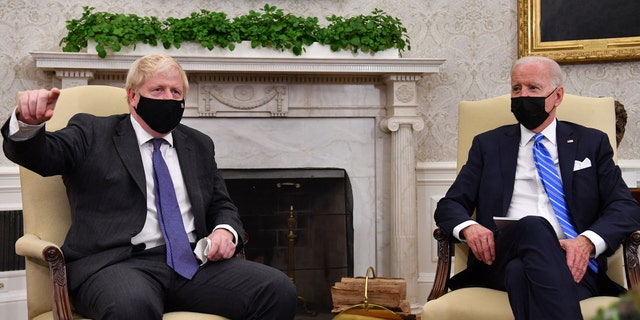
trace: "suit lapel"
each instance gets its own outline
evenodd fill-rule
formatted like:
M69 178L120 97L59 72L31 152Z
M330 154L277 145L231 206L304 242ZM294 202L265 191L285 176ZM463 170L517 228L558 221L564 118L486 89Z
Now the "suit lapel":
M134 129L131 123L130 117L127 116L121 121L116 130L116 134L113 138L115 148L125 167L142 193L146 196L145 178L140 151Z
M572 128L564 123L558 121L557 128L557 146L558 150L559 164L566 201L571 213L572 201L572 192L567 192L572 190L573 180L573 167L575 162L578 143L579 143L578 139L574 136Z
M196 156L197 152L196 147L188 136L179 127L173 131L173 138L179 161L180 166L184 181L192 208L192 212L194 216L197 234L202 235L207 235L205 220L205 211L204 202L197 171L197 167L199 162ZM199 168L198 170L202 170L204 168Z
M196 172L193 167L198 161L193 157L195 156L194 147L191 142L181 130L177 129L173 131L173 138L179 161L180 166L187 190L191 199L191 195L198 191L199 188L193 188L196 190L191 190L190 186L197 185L197 177Z
M502 215L506 216L510 203L512 197L515 180L515 176L517 164L517 159L519 150L520 136L520 129L519 125L515 125L508 128L505 132L504 136L500 142L500 155L498 159L501 170L503 194Z

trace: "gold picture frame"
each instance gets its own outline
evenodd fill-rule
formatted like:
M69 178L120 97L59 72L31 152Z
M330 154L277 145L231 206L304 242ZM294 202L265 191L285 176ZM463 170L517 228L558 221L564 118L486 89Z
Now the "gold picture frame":
M545 21L545 27L557 21L564 23L568 19L558 19L543 17L541 13L541 2L549 0L518 0L518 57L533 55L539 55L549 57L560 63L579 63L636 60L640 60L640 31L635 28L622 28L626 32L636 32L630 35L621 37L601 37L597 35L592 37L588 34L576 38L546 40L553 37L553 32L543 31L540 23ZM613 21L617 23L619 18L630 16L623 11L622 15L614 17ZM627 22L632 25L638 25L636 16L632 20ZM591 20L584 17L575 17L581 22ZM585 7L590 5L580 2L573 2ZM572 3L563 1L557 1L554 3ZM597 18L601 18L601 12L597 13ZM629 2L629 6L639 6ZM555 30L563 30L567 28L556 28ZM568 11L564 10L562 14L566 15ZM610 26L608 22L601 25ZM607 1L595 0L600 2L607 3ZM578 32L588 32L583 29Z

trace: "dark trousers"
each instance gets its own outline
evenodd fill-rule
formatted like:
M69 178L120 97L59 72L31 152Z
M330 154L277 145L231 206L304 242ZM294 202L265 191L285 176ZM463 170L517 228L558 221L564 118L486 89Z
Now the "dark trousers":
M576 284L567 265L564 251L560 246L555 232L546 219L535 216L529 216L508 227L496 235L496 259L492 265L488 266L480 262L475 262L461 278L474 279L471 283L464 284L460 286L478 285L500 290L507 291L510 304L516 319L582 319L579 301L595 295L598 291L597 284L597 275L589 269L581 282Z
M296 308L296 287L283 272L265 265L237 258L216 262L209 262L200 268L192 280L188 280L178 275L165 264L165 246L138 252L130 259L108 266L93 275L71 295L76 312L95 319L161 319L163 313L171 311L188 311L220 315L232 319L293 319Z

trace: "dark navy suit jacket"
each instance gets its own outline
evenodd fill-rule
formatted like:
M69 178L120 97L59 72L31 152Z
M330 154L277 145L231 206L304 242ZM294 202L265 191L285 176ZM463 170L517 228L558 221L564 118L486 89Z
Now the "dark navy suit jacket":
M71 119L67 127L53 133L42 130L33 138L23 142L14 142L7 138L8 122L1 128L4 138L3 149L9 159L43 176L62 175L70 203L72 223L62 248L66 260L70 291L74 289L99 269L130 257L133 251L131 238L142 230L147 213L144 169L135 133L128 114L100 117L79 113ZM217 224L227 224L234 228L240 237L245 233L236 208L231 200L214 158L215 154L213 141L204 134L180 124L173 132L174 145L177 150L180 165L191 204L198 239L207 236ZM242 245L242 239L238 239L238 251Z
M640 229L640 208L632 196L621 176L621 172L612 159L613 151L607 135L600 131L568 122L558 121L557 128L557 139L559 162L567 204L578 234L588 229L593 231L602 237L608 246L608 250L598 258L601 271L606 271L604 259L612 254L629 234ZM469 219L475 209L477 222L491 230L498 231L493 221L493 216L506 216L512 198L520 138L520 126L516 124L501 127L476 136L473 141L466 164L462 168L455 181L444 198L440 200L435 212L436 224L453 240L452 231L455 226ZM591 163L590 167L574 171L575 161L583 161L588 158ZM473 255L469 255L468 266L478 262Z

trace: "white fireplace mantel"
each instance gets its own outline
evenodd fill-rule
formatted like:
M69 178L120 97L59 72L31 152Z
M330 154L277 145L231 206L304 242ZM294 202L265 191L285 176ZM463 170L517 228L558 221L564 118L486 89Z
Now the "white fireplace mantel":
M346 169L352 184L354 207L354 272L357 276L373 265L380 275L405 278L407 282L407 298L415 307L423 304L417 297L418 265L417 211L414 138L414 133L424 128L424 122L417 109L417 84L424 76L438 72L444 59L400 58L311 58L174 56L188 73L191 85L188 96L184 122L216 138L218 165L222 168L255 168L288 165L299 167L338 167ZM140 55L109 55L104 59L89 53L31 52L38 70L55 74L55 85L63 88L91 84L123 85L128 68Z
M175 56L187 72L224 73L261 73L300 74L381 75L389 74L422 75L438 72L444 59L401 58L396 59L392 58L361 58L357 59L341 58L325 58L327 59L296 57L287 58L271 57L260 58L244 57ZM124 73L139 55L116 55L112 54L100 59L96 54L82 53L38 52L30 52L36 61L36 67L44 71L101 73L119 71ZM73 74L69 73L63 77L73 78Z

